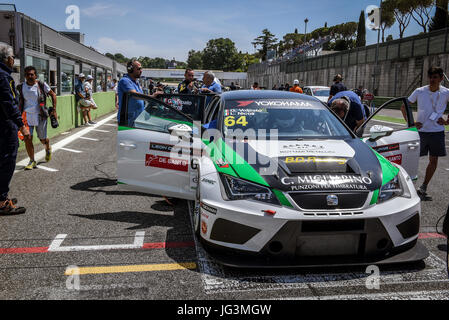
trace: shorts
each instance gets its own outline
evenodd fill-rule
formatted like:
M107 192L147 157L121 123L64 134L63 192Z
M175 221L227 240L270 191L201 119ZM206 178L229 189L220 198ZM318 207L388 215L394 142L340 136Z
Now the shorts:
M39 115L39 122L38 126L29 126L30 134L30 136L33 136L34 132L35 130L37 134L37 135L40 140L44 140L47 139L47 123L48 123L47 119L42 119Z
M447 156L446 146L445 141L445 132L444 131L440 132L429 132L431 133L423 132L419 132L421 143L421 151L420 156L423 157L429 155L435 157L443 157Z

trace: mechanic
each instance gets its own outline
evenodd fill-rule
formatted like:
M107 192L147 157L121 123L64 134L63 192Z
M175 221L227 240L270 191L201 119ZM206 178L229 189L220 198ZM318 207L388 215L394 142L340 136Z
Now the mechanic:
M345 123L350 129L354 132L364 123L365 119L363 112L363 105L362 108L359 104L351 102L350 98L343 96L344 97L332 99L329 103L331 110L335 112Z
M47 94L51 97L53 105L53 115L56 115L57 98L56 94L51 89L48 84L37 80L37 72L36 68L32 66L29 66L24 69L26 81L18 86L18 90L20 94L19 105L19 110L26 113L26 120L30 130L30 137L24 139L28 156L29 156L30 160L29 164L25 167L25 170L31 170L36 168L37 164L35 160L35 154L33 142L33 132L36 132L39 139L45 147L46 156L45 157L46 162L51 161L52 154L51 150L50 141L47 136L47 126L49 114L46 108Z
M292 88L290 88L290 92L299 93L299 94L303 94L303 91L299 85L300 84L299 80L294 80L294 84Z
M21 133L25 138L29 138L30 134L28 128L24 125L20 111L18 107L17 94L14 81L11 75L14 64L14 53L12 47L4 43L0 43L0 215L17 214L22 214L26 212L26 209L22 207L16 207L17 199L8 199L9 186L15 170L18 147L18 135L19 127Z
M195 75L193 70L191 69L187 69L184 76L185 78L178 86L178 93L183 94L196 94L198 93L198 89L195 85Z
M334 79L334 85L332 85L330 92L329 101L338 93L343 91L347 91L348 90L344 84L342 83L343 79L343 77L339 74L337 74Z
M417 190L419 195L423 201L433 201L427 192L428 186L432 179L438 166L439 157L446 157L447 155L445 140L445 125L449 125L449 116L446 122L443 118L449 99L449 89L440 85L444 78L444 72L442 68L436 67L431 67L428 72L429 85L416 89L408 99L411 104L418 102L418 118L415 124L420 136L421 150L421 157L429 156L429 163L426 172L424 181L421 187ZM407 116L404 104L401 109L404 118L407 122Z

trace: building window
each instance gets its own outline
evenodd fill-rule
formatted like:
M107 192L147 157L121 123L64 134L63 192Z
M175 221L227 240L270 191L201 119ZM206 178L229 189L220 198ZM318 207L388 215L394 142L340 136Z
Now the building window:
M74 72L74 67L75 66L62 63L61 64L61 88L62 94L72 94L73 90Z
M47 60L34 57L30 56L26 56L26 66L32 66L36 68L37 72L38 80L44 82L49 83L49 61Z
M104 70L100 68L97 68L96 73L96 92L103 92L105 87L105 77Z

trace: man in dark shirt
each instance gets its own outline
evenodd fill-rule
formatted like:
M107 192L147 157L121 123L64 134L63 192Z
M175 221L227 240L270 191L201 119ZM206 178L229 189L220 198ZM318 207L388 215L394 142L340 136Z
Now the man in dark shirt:
M198 88L196 88L195 83L195 75L193 70L191 69L187 69L185 73L185 80L182 81L178 86L178 93L183 94L194 94L198 93Z
M354 132L362 125L365 119L362 108L356 103L354 103L347 97L338 98L332 99L329 105L332 110L341 118L350 129Z
M342 91L347 91L347 90L346 86L342 83L343 79L343 77L339 74L335 76L334 80L334 84L331 88L330 92L330 96L328 100L329 101L338 93Z
M15 57L12 47L6 44L0 43L0 215L17 214L22 214L26 212L26 208L20 208L16 207L17 199L8 199L9 186L15 170L18 147L18 131L20 131L24 137L29 138L30 134L28 128L24 125L21 114L19 110L16 87L13 79L11 75Z

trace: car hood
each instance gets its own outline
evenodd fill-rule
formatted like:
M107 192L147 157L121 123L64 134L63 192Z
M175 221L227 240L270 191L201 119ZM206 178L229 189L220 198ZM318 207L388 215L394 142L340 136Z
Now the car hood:
M216 151L214 160L217 170L222 173L230 175L275 189L286 192L297 191L333 191L337 190L366 191L373 191L377 190L390 181L398 174L399 170L384 158L358 139L348 139L346 140L277 141L219 141L217 145L220 152Z

